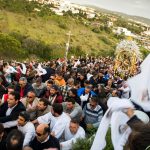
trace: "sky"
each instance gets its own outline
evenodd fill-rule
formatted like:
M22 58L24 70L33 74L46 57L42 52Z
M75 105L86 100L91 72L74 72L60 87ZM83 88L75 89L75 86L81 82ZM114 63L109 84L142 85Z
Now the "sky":
M86 4L87 5L91 5L106 9L114 11L116 11L124 13L131 15L141 16L147 18L149 18L150 20L150 0L67 0L73 3L82 4L82 5Z

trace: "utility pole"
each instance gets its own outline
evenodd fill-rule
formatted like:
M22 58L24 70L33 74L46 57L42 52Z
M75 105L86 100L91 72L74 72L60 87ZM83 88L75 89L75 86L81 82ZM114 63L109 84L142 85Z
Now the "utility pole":
M72 34L71 35L71 31L70 30L67 34L68 36L68 40L66 44L66 48L65 57L66 63L67 61L67 57L69 49L70 43L70 38Z

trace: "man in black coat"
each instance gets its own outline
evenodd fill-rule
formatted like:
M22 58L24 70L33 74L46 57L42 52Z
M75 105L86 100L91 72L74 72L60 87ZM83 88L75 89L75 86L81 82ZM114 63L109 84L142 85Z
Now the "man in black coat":
M15 90L16 91L20 93L20 97L22 98L26 96L29 91L33 91L33 89L32 85L31 85L28 83L26 78L25 77L21 77L19 80L19 84L16 85Z
M4 132L5 134L3 124L0 123L0 150L5 150L6 148L6 138Z
M50 135L50 129L48 125L46 124L41 124L37 126L36 131L36 136L33 140L32 142L31 140L30 146L32 149L37 150L49 149L52 148L56 150L60 150L60 145L58 139Z
M55 74L55 69L54 68L55 64L52 62L50 62L49 67L48 65L45 69L47 73L46 74L41 76L42 78L42 82L44 82L48 80L49 80L50 76L53 74Z
M7 102L2 104L0 107L0 123L5 123L10 121L14 121L18 119L19 114L21 111L25 111L26 110L24 106L19 100L20 100L20 96L18 92L11 92L9 95L8 100Z
M0 78L0 99L2 99L4 93L5 94L6 93L6 89L4 85L2 83L3 81L1 77Z

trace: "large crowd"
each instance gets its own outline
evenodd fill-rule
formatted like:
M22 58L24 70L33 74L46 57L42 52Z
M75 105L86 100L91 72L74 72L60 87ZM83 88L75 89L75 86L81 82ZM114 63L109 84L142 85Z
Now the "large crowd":
M131 95L130 87L126 81L129 76L127 72L125 77L121 77L113 71L115 63L113 58L107 57L94 58L82 58L78 59L72 58L66 62L64 59L58 59L40 63L36 61L26 62L18 62L14 61L6 62L2 60L0 62L0 150L41 150L45 149L60 150L68 150L72 149L72 145L80 138L85 138L89 131L94 128L98 128L103 117L108 108L107 103L108 99L112 97L117 97L121 99L129 99ZM141 122L141 120L135 116L132 109L128 109L126 113L131 119L127 122L131 128L135 122ZM137 63L137 68L136 72L139 73L140 71L139 63ZM129 147L133 146L130 141Z

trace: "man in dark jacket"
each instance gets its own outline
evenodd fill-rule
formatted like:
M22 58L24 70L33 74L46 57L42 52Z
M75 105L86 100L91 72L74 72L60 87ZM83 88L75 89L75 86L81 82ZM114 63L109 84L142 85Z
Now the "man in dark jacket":
M24 106L19 100L20 100L20 96L18 92L11 92L8 98L8 101L0 106L0 123L4 123L17 120L18 117L20 112L23 111L25 111L25 107Z
M60 150L60 147L58 139L50 135L50 129L48 125L46 124L41 124L37 126L36 131L36 136L32 142L31 140L30 147L34 149L35 150L51 149L50 148L57 150Z
M0 78L0 99L2 99L4 93L5 94L6 93L6 89L2 83L3 81L1 77Z
M49 80L50 76L53 74L55 74L55 69L54 68L55 64L52 62L50 62L49 67L48 65L45 69L47 73L46 74L41 76L42 78L42 82L44 82L48 80Z
M20 97L22 98L26 96L28 95L26 94L30 91L33 91L33 89L32 85L31 85L28 83L26 78L25 77L21 77L19 80L19 84L17 85L16 86L15 91L19 92L20 93Z
M4 133L5 133L4 130L3 124L0 123L0 150L5 150L6 148L6 139Z
M53 85L50 90L50 95L48 99L50 104L53 105L51 104L58 103L62 103L63 101L63 97L60 91L59 90L58 86L54 85Z

